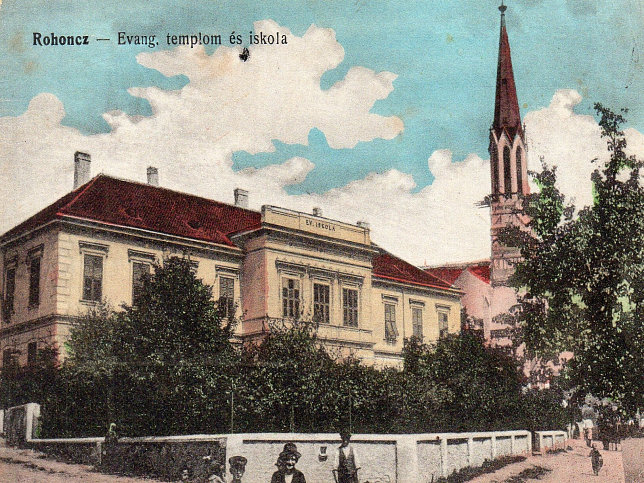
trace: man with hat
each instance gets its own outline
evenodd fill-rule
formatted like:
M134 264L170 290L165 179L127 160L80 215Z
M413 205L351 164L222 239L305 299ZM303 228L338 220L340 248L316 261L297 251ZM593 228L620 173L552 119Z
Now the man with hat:
M359 483L358 478L358 470L360 469L357 458L357 452L350 443L351 435L348 431L344 431L339 434L342 442L336 454L337 482L340 483Z
M283 449L278 458L276 465L278 469L272 476L271 483L306 483L303 473L295 468L295 465L301 456L301 455L298 451L295 443L290 442L285 444Z
M242 456L234 456L229 458L230 472L233 478L231 483L241 483L241 479L245 471L245 467L247 463L247 459Z

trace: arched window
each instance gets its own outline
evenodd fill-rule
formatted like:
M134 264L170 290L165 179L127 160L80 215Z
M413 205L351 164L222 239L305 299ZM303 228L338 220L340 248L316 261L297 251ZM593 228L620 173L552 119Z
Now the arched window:
M516 151L516 159L517 181L517 192L523 194L523 188L522 165L522 151L519 146Z
M504 181L504 193L509 196L512 192L511 177L511 168L510 161L511 155L510 148L506 145L503 151L503 159Z
M491 157L490 161L491 165L492 185L492 195L499 195L499 189L498 156L498 151L495 145L491 151Z

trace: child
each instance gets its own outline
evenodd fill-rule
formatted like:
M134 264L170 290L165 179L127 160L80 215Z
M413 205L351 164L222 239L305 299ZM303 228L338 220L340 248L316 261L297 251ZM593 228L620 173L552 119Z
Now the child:
M600 470L603 465L603 459L600 453L597 449L595 444L593 444L592 449L589 455L591 458L591 462L594 475L597 476Z

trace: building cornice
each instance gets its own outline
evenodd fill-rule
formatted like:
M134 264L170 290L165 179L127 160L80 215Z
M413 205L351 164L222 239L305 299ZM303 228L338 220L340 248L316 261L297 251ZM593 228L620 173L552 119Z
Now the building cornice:
M455 299L460 301L460 297L465 293L461 290L452 288L445 288L432 286L414 282L394 279L394 278L378 275L374 273L372 277L372 285L386 285L400 288L416 290L418 291Z
M4 323L0 330L0 338L4 338L17 335L39 329L40 328L55 324L69 325L74 321L78 319L78 317L69 315L51 314L33 319L23 322L12 322L8 324Z
M67 216L60 220L61 224L65 229L69 227L85 229L98 230L107 233L123 236L133 237L148 241L179 246L183 248L187 247L198 250L224 253L234 257L243 258L243 253L240 248L183 237L137 228L114 225L87 219Z

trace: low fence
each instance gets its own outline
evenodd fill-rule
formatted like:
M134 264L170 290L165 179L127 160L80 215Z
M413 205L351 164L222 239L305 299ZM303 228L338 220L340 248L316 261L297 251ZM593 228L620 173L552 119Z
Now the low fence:
M3 411L2 416L2 432L8 444L13 445L21 445L38 435L38 423L40 416L40 405L35 403L31 403L9 408Z
M438 433L403 435L365 434L354 435L350 441L357 454L361 482L430 482L446 476L467 466L479 466L485 461L501 456L527 454L531 452L531 434L527 431L501 431L495 432L461 433ZM278 455L286 442L294 442L302 455L297 466L305 475L308 483L334 483L332 471L335 466L335 456L340 443L339 434L257 433L227 435L227 449L229 455L235 454L247 457L247 472L254 477L248 481L270 481Z
M548 450L565 449L567 440L567 432L563 431L536 431L534 434L534 452L543 452Z
M120 438L117 443L106 444L104 438L38 439L34 437L38 423L39 405L27 405L22 411L14 412L15 407L4 412L4 429L11 427L14 435L22 431L23 438L14 438L15 444L22 444L64 460L96 465L106 472L145 475L163 479L178 480L183 469L188 469L194 479L199 480L213 473L222 473L230 456L243 456L247 461L244 482L270 481L279 454L287 442L296 443L298 452L302 455L297 465L310 483L334 483L333 470L340 439L338 434L263 433L162 437ZM480 466L484 461L507 455L531 454L533 434L527 431L499 431L470 433L437 433L402 435L376 434L360 434L352 436L352 445L355 449L360 467L360 481L366 483L414 483L435 481L463 468ZM534 433L535 448L542 451L566 443L565 431L543 431ZM13 418L8 425L8 414L14 414Z

